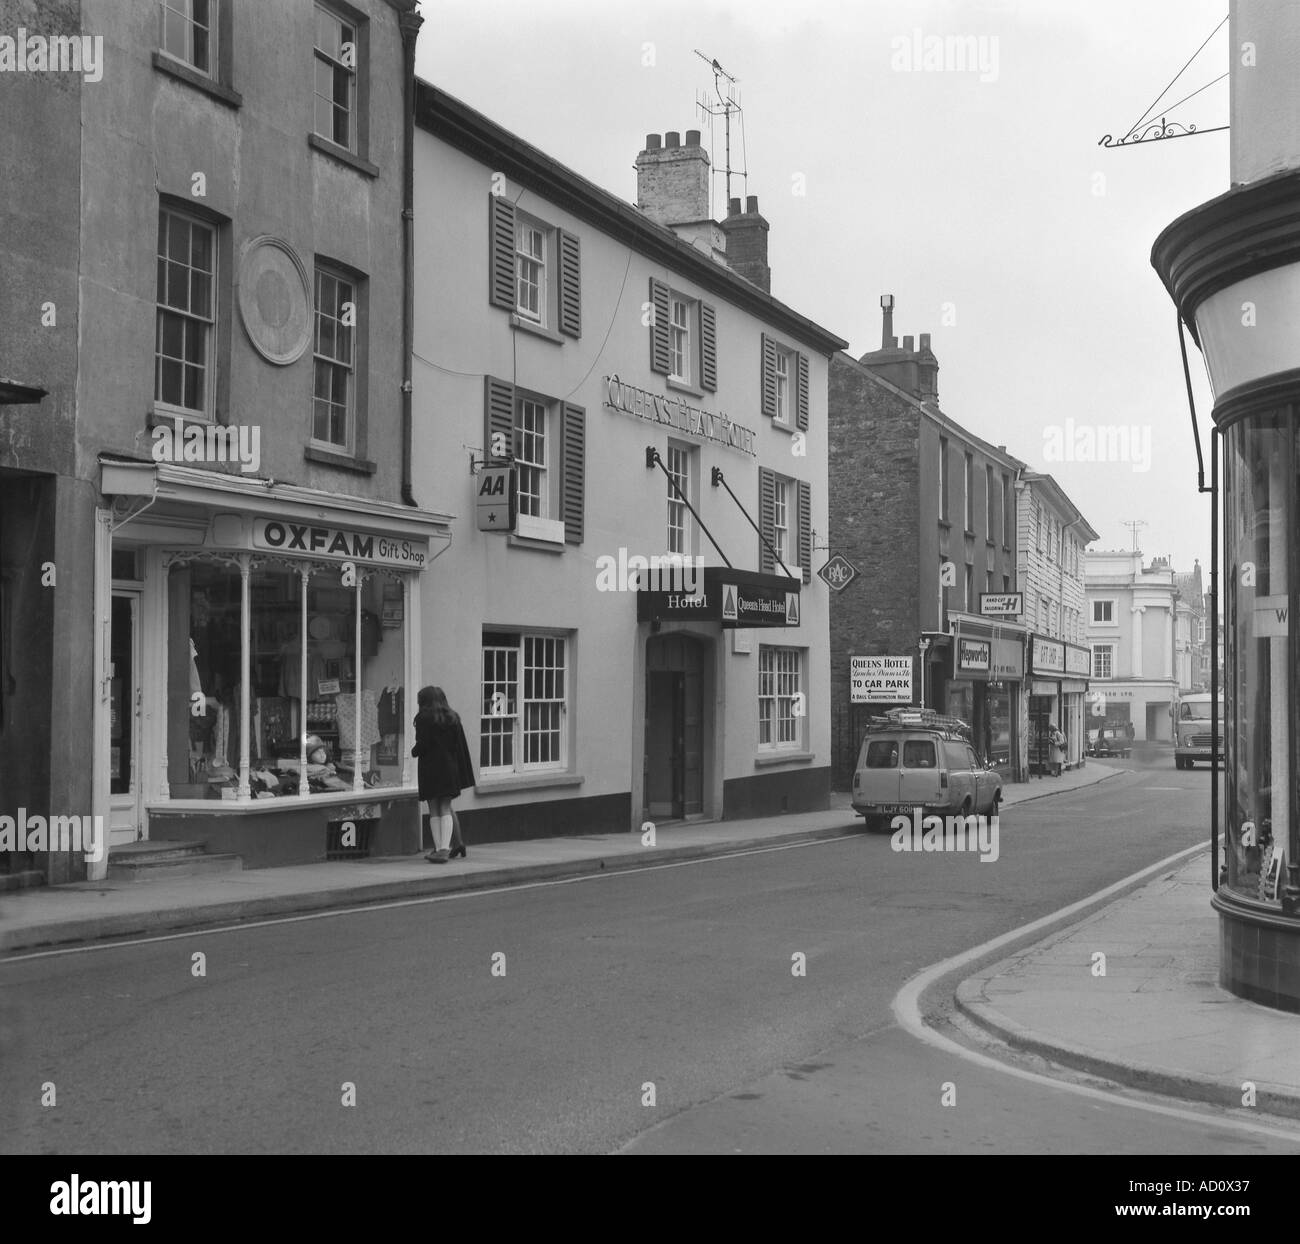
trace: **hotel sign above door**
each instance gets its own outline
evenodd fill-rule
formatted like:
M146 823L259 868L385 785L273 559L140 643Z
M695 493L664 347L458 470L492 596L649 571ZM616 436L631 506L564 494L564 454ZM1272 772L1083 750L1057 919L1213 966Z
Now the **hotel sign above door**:
M729 419L725 415L708 412L677 397L653 393L623 381L616 374L604 377L606 408L670 427L695 438L736 449L751 456L756 456L754 431Z
M716 567L704 567L703 582L693 593L643 589L637 593L637 621L696 621L719 622L723 629L778 627L796 627L800 625L800 580L781 575L770 575Z

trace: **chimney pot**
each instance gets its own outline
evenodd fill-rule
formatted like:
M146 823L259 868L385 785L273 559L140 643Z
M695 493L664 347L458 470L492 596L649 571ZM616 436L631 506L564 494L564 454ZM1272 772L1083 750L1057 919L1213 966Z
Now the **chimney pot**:
M913 352L914 344L914 338L910 334L903 337L903 349L908 352Z
M685 145L689 147L701 146L701 132L698 130L687 130Z
M680 137L680 132L672 131L667 131L664 136L664 144L666 148L671 149L679 148L681 144Z
M919 339L919 343L921 351L929 350L931 346L931 333L921 333Z
M661 136L657 133L652 133L646 135L646 150L656 150L660 149L662 142Z
M729 199L728 210L728 216L735 216L741 214L741 200L737 197Z
M758 214L758 199L756 195L751 195L746 197L746 214Z

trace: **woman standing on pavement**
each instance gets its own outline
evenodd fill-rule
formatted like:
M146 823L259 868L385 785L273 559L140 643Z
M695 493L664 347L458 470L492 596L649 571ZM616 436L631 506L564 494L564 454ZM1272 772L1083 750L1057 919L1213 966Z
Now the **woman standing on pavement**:
M442 688L427 685L419 691L417 698L419 710L414 720L415 740L411 755L419 759L418 772L419 799L426 801L434 835L434 849L425 856L430 862L444 863L456 855L463 857L467 854L462 842L449 852L454 824L451 804L464 788L475 784L471 758L460 718L450 707Z

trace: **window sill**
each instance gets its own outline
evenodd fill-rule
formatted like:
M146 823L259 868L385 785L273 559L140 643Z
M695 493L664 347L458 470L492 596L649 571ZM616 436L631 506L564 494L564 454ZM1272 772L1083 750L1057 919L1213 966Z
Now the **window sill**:
M189 799L153 800L146 803L146 810L153 815L171 812L187 813L244 814L251 812L285 812L313 807L327 808L380 802L399 799L418 799L418 788L400 786L383 788L364 788L360 791L340 791L305 796L284 795L266 799L252 798L245 802L225 799Z
M964 536L969 539L974 539L976 535L975 529L968 527L964 529Z
M997 547L996 541L990 538L986 538L986 544L989 549L996 551Z
M563 344L563 336L539 323L530 320L516 313L511 313L510 320L512 328L525 332L556 344Z
M314 133L309 133L307 139L309 147L340 162L370 178L378 177L380 170L378 166L360 157L343 147Z
M672 390L688 394L697 398L704 399L704 390L683 379L669 376L665 378L666 387Z
M304 458L309 461L362 474L373 475L377 469L376 462L359 458L337 451L309 445L304 450Z
M550 547L558 552L563 550L565 539L565 530L563 522L559 520L545 519L519 513L516 522L516 530L513 534L516 538L529 541L531 546Z
M578 787L586 781L583 775L566 772L558 773L544 773L538 772L498 778L481 778L474 788L476 795L485 796L500 792L509 792L537 788L560 787Z
M201 91L225 106L235 109L242 107L243 99L240 93L160 50L152 52L152 62L155 69Z
M951 531L952 527L950 520L941 516L938 520L938 526L946 530Z
M778 431L782 431L793 436L799 429L787 418L782 420L774 416L770 420L772 427Z
M221 426L210 414L173 409L155 403L150 408L146 417L146 427L150 429L158 427L170 427L179 433L186 424L196 424L200 426Z
M814 752L793 749L788 751L763 752L755 756L754 766L758 768L788 763L810 763L817 758Z

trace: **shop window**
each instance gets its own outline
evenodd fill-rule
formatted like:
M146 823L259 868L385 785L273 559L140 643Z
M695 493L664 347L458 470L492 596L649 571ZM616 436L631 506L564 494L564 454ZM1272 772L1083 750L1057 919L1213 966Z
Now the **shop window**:
M799 750L803 744L803 723L807 718L807 706L802 691L803 650L760 644L758 705L759 713L759 750Z
M159 216L157 259L155 378L155 400L161 407L210 419L213 413L217 238L214 226L171 207L162 207Z
M360 154L358 143L358 69L360 54L357 27L330 9L317 4L314 57L315 61L315 133L354 154Z
M261 800L311 794L400 786L409 746L407 721L403 583L398 575L362 571L358 586L344 587L337 569L314 566L305 582L298 566L290 562L254 569L249 576L250 623L247 635L241 632L241 580L238 565L226 560L178 560L169 570L168 705L167 779L171 798L236 799L241 758L247 747L250 798ZM246 708L242 698L242 663L247 653L251 688ZM246 711L248 735L242 739Z
M318 265L315 272L314 345L314 385L312 439L317 444L347 452L353 450L357 400L357 331L359 308L357 285L340 274Z
M1296 674L1288 612L1296 597L1296 583L1291 579L1296 533L1296 457L1294 412L1285 410L1241 419L1225 431L1225 609L1227 666L1223 678L1228 888L1246 897L1278 905L1285 883L1291 821L1296 813Z
M1094 645L1092 649L1092 670L1091 677L1098 679L1110 679L1114 678L1113 667L1113 657L1114 649L1113 645Z
M567 763L568 645L567 636L518 632L484 632L482 654L479 766L484 777L534 771L563 769Z
M772 552L779 555L787 570L807 584L810 580L811 546L811 492L808 483L778 475L766 468L759 468L759 526L764 538L759 540L759 568L762 573L784 574Z

